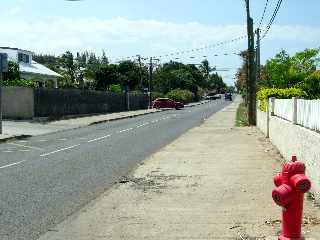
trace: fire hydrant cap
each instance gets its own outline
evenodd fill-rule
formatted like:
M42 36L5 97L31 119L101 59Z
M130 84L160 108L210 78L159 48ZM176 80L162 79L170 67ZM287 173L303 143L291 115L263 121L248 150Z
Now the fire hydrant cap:
M290 180L291 183L294 188L298 191L305 193L309 191L311 187L311 181L303 174L297 174L293 176L292 176Z
M292 192L293 192L291 187L290 186L286 184L282 184L281 186L277 187L272 191L272 195L273 199L277 205L284 207L285 206L292 200Z
M301 162L298 161L294 162L290 161L286 163L285 163L283 167L283 172L287 172L288 174L292 176L292 175L297 174L301 174L305 173L305 164Z

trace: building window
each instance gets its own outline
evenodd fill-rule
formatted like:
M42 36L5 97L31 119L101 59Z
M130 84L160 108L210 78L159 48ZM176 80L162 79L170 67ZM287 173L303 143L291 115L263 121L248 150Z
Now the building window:
M18 53L18 60L19 62L30 63L30 56L27 54L22 53Z

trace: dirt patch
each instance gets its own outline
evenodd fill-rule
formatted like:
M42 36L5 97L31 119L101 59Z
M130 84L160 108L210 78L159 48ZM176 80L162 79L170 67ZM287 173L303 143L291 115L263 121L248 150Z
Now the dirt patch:
M122 177L118 182L118 183L123 184L129 184L136 189L141 190L144 192L148 192L150 191L160 193L165 189L169 188L174 188L174 186L168 184L170 182L184 178L186 178L189 176L175 175L164 175L166 174L155 175L149 174L145 176L147 177L138 178L128 177Z
M306 226L313 225L311 226L320 225L320 218L311 216L305 216L303 219L303 226ZM281 224L281 220L277 219L275 220L269 220L265 221L265 224L271 226L277 226Z

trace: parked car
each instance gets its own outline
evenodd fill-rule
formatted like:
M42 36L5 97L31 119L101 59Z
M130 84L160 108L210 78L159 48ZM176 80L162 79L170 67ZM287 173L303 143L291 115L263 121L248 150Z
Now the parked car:
M225 100L229 100L232 101L232 94L230 93L225 93Z
M170 108L179 109L184 108L184 104L180 102L175 101L171 99L165 98L159 98L155 100L154 100L152 104L152 108L158 108L156 109L163 108Z

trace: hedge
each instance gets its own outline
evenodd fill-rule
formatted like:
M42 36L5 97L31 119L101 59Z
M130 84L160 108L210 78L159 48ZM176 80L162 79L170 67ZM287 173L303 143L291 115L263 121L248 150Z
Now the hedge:
M152 92L151 94L152 100L154 100L158 98L164 98L165 96L166 95L160 92Z
M280 99L290 99L294 97L306 98L307 97L307 93L303 90L299 88L292 88L294 87L290 88L283 89L275 88L267 88L260 90L257 94L257 98L259 101L259 108L260 110L265 112L267 109L268 99L274 97Z
M192 102L194 100L195 96L192 92L187 90L176 89L171 91L167 94L167 97L176 101L179 101L185 104L188 103Z

